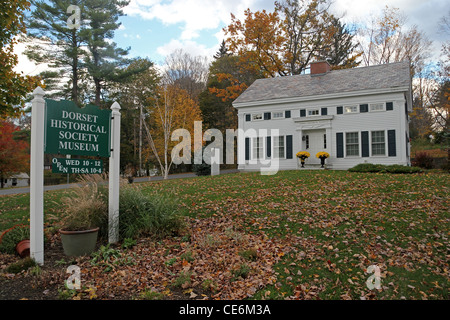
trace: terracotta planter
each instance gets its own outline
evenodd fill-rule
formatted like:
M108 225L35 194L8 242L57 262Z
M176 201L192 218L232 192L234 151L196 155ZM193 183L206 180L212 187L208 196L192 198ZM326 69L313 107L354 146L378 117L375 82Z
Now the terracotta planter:
M30 255L30 240L21 240L16 246L16 251L19 255L22 258L26 257Z
M95 229L79 231L74 231L60 230L60 232L64 253L68 256L80 256L87 255L91 253L95 250L99 228L95 228Z

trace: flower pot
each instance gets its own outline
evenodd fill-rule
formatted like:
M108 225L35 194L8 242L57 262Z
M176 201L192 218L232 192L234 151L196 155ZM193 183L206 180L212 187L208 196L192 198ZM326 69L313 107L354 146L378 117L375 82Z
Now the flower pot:
M94 228L96 229L77 231L69 231L61 229L60 232L64 253L68 256L80 256L87 255L91 253L95 250L99 228Z
M327 158L323 157L320 157L321 163L321 167L324 168L325 160Z
M30 255L30 240L23 240L16 244L16 251L19 255L22 258L26 257Z

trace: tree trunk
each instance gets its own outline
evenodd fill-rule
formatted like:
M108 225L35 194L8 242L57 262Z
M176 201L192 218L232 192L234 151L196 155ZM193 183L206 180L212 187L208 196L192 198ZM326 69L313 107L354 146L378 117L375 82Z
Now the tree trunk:
M77 46L76 29L72 29L72 46L74 53L73 51L72 62L72 100L78 105L79 101L78 96L78 50Z
M101 88L100 79L96 78L94 78L95 88L95 104L96 106L100 106L101 100L100 101L101 92Z

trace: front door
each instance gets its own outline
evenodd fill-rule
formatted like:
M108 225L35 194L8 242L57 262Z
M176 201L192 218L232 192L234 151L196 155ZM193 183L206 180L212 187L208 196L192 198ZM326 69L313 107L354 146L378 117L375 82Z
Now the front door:
M310 158L306 159L306 164L320 164L320 159L316 157L317 152L326 151L327 144L326 139L326 132L323 128L318 130L306 130L302 132L302 150L306 151L310 153Z

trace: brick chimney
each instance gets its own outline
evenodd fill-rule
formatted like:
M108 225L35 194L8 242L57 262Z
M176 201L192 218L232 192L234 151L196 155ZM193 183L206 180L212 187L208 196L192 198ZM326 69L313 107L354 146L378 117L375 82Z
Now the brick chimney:
M329 63L326 61L318 61L316 62L312 62L310 65L310 75L318 75L327 73L327 72L331 71L331 67Z

